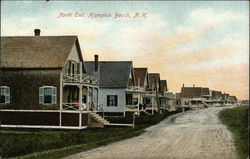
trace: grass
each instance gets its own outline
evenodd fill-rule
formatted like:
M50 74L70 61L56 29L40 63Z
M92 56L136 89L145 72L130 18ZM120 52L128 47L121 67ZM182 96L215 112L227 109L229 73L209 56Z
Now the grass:
M248 142L248 111L249 107L247 106L241 106L243 107L238 107L229 109L225 109L223 110L219 113L219 117L223 124L225 124L228 128L233 134L234 138L234 142L236 147L237 153L237 157L240 159L246 159L249 155L248 151L249 147Z
M143 133L144 131L143 129L149 126L154 125L173 113L169 113L165 114L159 114L150 116L146 115L142 115L136 118L136 126L134 129L130 127L108 127L103 129L101 128L90 128L82 130L59 130L37 129L13 129L1 128L0 133L0 156L4 158L9 158L11 157L27 159L40 158L62 158L79 152L111 143L120 140L137 136ZM127 123L132 123L132 115L128 115L127 117L123 118L109 118L110 122Z

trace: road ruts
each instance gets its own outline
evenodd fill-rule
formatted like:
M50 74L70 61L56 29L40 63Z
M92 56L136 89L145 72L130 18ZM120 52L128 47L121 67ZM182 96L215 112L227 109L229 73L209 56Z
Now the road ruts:
M225 108L206 108L208 109L195 110L174 115L170 117L158 124L147 128L145 133L137 137L117 142L111 144L87 151L68 157L68 159L235 159L236 157L235 147L234 147L231 133L222 125L217 116L218 112Z

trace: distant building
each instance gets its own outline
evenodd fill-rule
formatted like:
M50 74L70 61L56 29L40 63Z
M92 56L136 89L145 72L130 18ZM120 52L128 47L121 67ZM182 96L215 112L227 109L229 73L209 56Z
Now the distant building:
M181 106L184 107L198 108L202 108L209 105L204 101L211 99L211 95L209 89L209 88L198 87L192 86L194 87L184 87L184 84L183 87L181 89Z

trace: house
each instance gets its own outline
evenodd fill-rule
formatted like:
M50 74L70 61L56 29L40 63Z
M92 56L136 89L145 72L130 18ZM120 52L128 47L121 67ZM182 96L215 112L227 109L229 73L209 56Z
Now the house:
M210 88L196 87L193 84L193 87L184 87L184 83L183 86L181 90L181 103L182 107L197 108L202 108L206 106L207 108L208 104L207 105L206 100L209 100L211 97L209 89Z
M230 95L228 98L229 103L232 104L236 104L237 103L237 99L236 96L234 96Z
M230 101L229 102L229 97L230 95L229 94L224 92L222 95L222 100L224 101L224 105L229 105Z
M114 116L125 116L126 106L126 105L137 102L139 101L135 101L128 91L133 87L135 82L134 79L134 73L133 68L132 61L100 61L96 60L94 61L86 61L85 63L85 67L87 71L87 74L93 76L97 77L99 82L99 90L98 103L103 106L104 111L105 115Z
M134 77L135 85L129 89L127 91L126 96L127 94L127 99L129 99L126 103L126 112L136 112L140 115L141 110L142 111L145 112L144 109L144 104L146 104L145 93L147 90L149 86L148 68L134 68Z
M176 107L181 107L181 93L177 92L179 93L175 93Z
M167 107L168 103L167 94L168 89L167 86L167 81L165 80L160 80L159 96L159 101L160 109L163 113L164 112L168 109Z
M160 87L160 74L158 73L150 73L148 74L149 76L149 87L146 93L145 94L145 98L146 106L147 104L146 110L152 112L150 113L154 114L154 112L159 112L160 108L159 109L160 105L159 99Z
M224 101L222 99L222 95L221 91L211 90L212 94L211 92L212 95L211 98L212 103L211 101L212 105L213 106L223 106Z
M9 36L1 37L0 78L0 121L1 127L16 127L39 128L54 128L77 129L82 129L93 123L103 125L106 123L98 121L96 115L90 111L92 102L96 107L92 107L94 111L100 111L97 98L98 96L98 79L93 76L87 75L82 54L77 36L40 36L40 30L35 28L35 36Z
M176 94L175 94L172 92L167 92L166 96L167 100L167 109L169 112L177 110L176 109L177 105Z

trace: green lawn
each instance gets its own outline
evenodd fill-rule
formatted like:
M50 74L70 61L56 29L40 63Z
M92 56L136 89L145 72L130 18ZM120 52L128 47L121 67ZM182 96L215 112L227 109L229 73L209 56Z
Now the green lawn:
M162 114L150 116L146 115L142 115L136 118L136 126L134 129L130 127L119 127L97 128L90 128L82 130L59 130L37 129L13 129L1 128L0 133L0 156L3 158L17 157L28 158L60 158L64 157L86 150L93 148L123 139L129 138L135 136L142 134L144 131L143 129L159 122L173 113L169 113L165 114ZM129 115L125 118L117 118L109 119L113 122L131 123L132 119L132 115Z
M230 109L226 109L222 110L219 114L219 118L221 119L222 123L226 125L231 132L233 133L235 145L237 150L238 158L241 159L246 159L248 156L249 155L248 150L249 145L248 144L248 111L249 107L247 106L241 106L243 107L238 107Z

